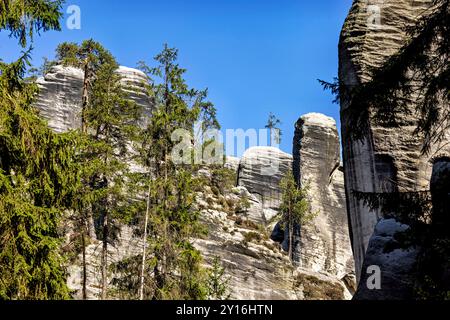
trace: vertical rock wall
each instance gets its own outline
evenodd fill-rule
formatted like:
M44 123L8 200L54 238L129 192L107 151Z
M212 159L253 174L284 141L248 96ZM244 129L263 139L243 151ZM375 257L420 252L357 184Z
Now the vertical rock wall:
M340 159L340 142L335 120L321 114L312 113L301 117L296 125L293 150L294 162L294 173L297 180L303 185L308 185L312 209L318 216L310 223L301 227L300 260L302 267L319 272L325 272L335 275L340 278L354 273L354 266L353 255L350 242L346 206L343 171Z
M268 222L276 215L280 205L281 198L280 183L285 174L292 168L292 156L281 151L280 149L272 147L254 147L247 150L240 161L238 176L238 185L246 188L255 199L259 207L251 208L250 212L251 216L255 221L264 223Z
M368 248L371 237L375 240L381 235L373 233L377 223L385 224L379 212L370 210L354 197L353 191L372 192L404 192L428 190L432 171L431 159L436 156L436 152L441 146L433 146L430 154L426 155L421 154L422 141L414 132L417 122L413 111L411 116L402 116L400 127L390 128L377 125L369 120L371 132L363 142L355 142L350 136L352 129L349 125L347 114L349 106L344 101L341 106L343 150L347 203L350 221L357 277L365 280L366 272L362 267L366 258L372 263L380 265L383 272L390 273L391 283L385 283L384 292L388 292L389 285L393 288L404 285L408 286L407 281L400 281L402 275L395 270L408 270L407 264L415 261L410 257L402 262L401 258L407 252L394 254L385 259L373 259L375 249L381 257L383 248ZM355 0L343 28L339 46L339 77L344 84L350 88L371 79L371 68L380 67L392 54L397 52L406 41L406 27L417 20L431 2L431 0L385 0L381 1L369 0ZM415 110L414 97L410 97L411 101L410 106L411 110ZM379 241L371 241L376 246ZM376 230L383 230L382 226ZM445 152L444 148L439 152ZM383 265L387 266L383 271Z

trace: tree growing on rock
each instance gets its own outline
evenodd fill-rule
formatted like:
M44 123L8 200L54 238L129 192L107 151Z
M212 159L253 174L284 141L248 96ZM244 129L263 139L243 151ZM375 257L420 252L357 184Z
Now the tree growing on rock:
M280 144L281 143L281 139L282 133L280 127L279 129L279 125L281 125L281 120L279 119L271 112L269 115L269 117L266 125L265 128L269 129L270 135L270 145L276 144Z
M293 253L294 249L293 247L294 239L294 230L295 226L302 226L312 221L318 214L311 212L311 207L310 202L308 199L308 187L303 187L298 185L295 180L292 171L288 171L281 181L280 186L282 193L282 199L279 216L281 219L281 223L288 231L289 242L288 253L289 258L293 261L294 259Z
M237 211L244 214L246 217L248 214L248 212L251 207L251 203L248 195L247 194L243 194L240 198L237 207Z
M208 294L208 298L214 300L227 300L230 298L229 287L229 280L231 279L225 277L225 268L221 266L220 257L216 256L213 260L212 267L208 271L207 290Z

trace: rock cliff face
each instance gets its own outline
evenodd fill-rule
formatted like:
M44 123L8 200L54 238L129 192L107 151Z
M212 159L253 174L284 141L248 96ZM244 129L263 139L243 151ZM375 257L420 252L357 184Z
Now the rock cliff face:
M283 177L292 167L292 156L283 152L277 148L271 147L253 147L246 151L240 162L238 176L238 185L246 188L256 199L261 208L253 208L250 210L251 218L257 222L267 223L275 216L279 207L281 199L281 194L279 185Z
M70 67L54 66L49 71L44 78L39 78L37 81L40 89L40 93L35 104L40 111L40 115L47 120L50 127L57 132L63 132L72 129L81 128L81 101L83 81L83 74L82 70Z
M74 129L81 128L81 116L83 72L77 68L58 66L52 67L44 77L37 80L40 90L35 104L42 118L48 121L49 127L59 133ZM129 98L142 107L145 113L150 114L152 107L143 84L146 79L145 74L138 70L121 66L117 71L120 75L124 90L129 94ZM88 273L87 282L87 299L97 299L100 294L100 280L101 242L96 239L95 232L91 230L91 242L86 249L87 269ZM132 228L123 226L117 235L117 240L113 246L109 246L108 255L108 262L113 263L141 254L142 240L135 237ZM81 298L82 279L81 254L68 268L69 275L68 280L69 287L76 291L75 298ZM68 241L73 233L73 228L66 226ZM142 169L132 162L131 169L137 171ZM144 125L143 119L140 124Z
M40 93L34 105L40 110L40 115L47 120L50 127L57 132L63 132L72 129L76 129L81 127L81 108L82 100L83 72L79 69L57 65L52 67L45 76L37 80L40 89ZM122 82L124 86L124 90L128 93L130 98L143 108L147 114L151 112L151 104L145 92L143 83L146 79L145 74L138 70L121 66L117 71L122 78Z
M346 281L326 272L316 272L307 268L293 266L282 247L269 237L274 225L265 223L261 217L265 213L258 196L254 196L246 187L238 186L220 195L214 194L208 187L197 195L199 207L202 211L201 219L208 226L209 234L206 239L195 239L195 245L201 252L207 263L211 263L214 257L219 257L225 268L225 277L229 279L230 299L301 300L307 299L334 300L348 299L352 298L352 293L348 288ZM239 202L244 196L250 200L252 206L247 213L237 210ZM258 150L264 154L269 150L263 148L250 152L259 159ZM277 151L277 155L282 155L282 151ZM283 239L284 232L280 231Z
M308 175L314 180L316 190L323 192L315 201L329 201L322 205L324 217L318 229L310 230L318 233L314 236L311 232L303 244L305 249L304 266L293 266L280 244L286 238L283 230L274 230L274 223L269 221L278 213L281 197L279 183L286 172L292 168L293 162L292 156L275 148L267 147L258 147L248 150L242 159L229 157L224 165L236 175L236 187L218 193L208 186L197 194L197 204L202 213L201 220L208 226L209 234L205 239L193 239L194 243L204 256L207 266L217 255L221 260L229 277L230 299L350 299L352 295L352 279L344 276L350 272L344 267L347 253L344 239L347 233L343 219L339 215L344 206L341 198L343 181L339 179L340 170L335 170L334 165L339 164L338 141L330 141L330 161L324 164L333 176L323 180L316 169ZM59 133L80 127L82 72L76 69L54 66L44 78L38 80L41 91L36 103L42 117L48 120L50 127ZM142 251L142 242L131 227L123 226L118 232L117 241L108 249L108 261L113 264L129 258L136 258ZM100 292L100 266L101 244L93 232L87 250L87 265L88 269L87 290L88 299L98 299ZM123 77L124 89L129 91L132 99L150 112L151 108L142 86L143 74L137 70L121 67L118 71ZM82 278L81 255L74 257L68 268L68 284L75 292L75 298L81 298ZM306 151L307 147L317 147L313 144L307 146L305 139L303 159L307 162L302 165L311 169L321 167L322 163L314 165L315 158L305 155L319 153L326 149ZM239 204L244 197L250 202L250 209L245 212L239 209ZM73 233L73 228L69 223L63 228L70 244ZM209 168L198 171L208 179L213 179ZM120 293L116 295L112 284L110 298L128 298ZM325 128L331 120L320 118ZM271 234L279 238L279 242L270 239ZM112 279L117 275L111 272L108 277ZM331 226L332 220L337 225Z
M302 267L318 272L323 271L341 278L354 275L354 266L353 255L350 242L346 206L343 170L340 159L340 142L335 120L321 114L312 113L301 117L297 123L294 139L294 174L297 180L303 185L308 185L312 209L317 215L313 222L301 227L300 238L300 261Z
M409 269L408 263L415 262L412 258L401 261L403 254L391 255L389 263L382 256L381 252L374 253L382 249L377 245L380 234L374 234L376 224L385 224L380 213L369 209L353 195L353 191L384 193L429 190L432 167L430 160L435 156L435 152L441 146L433 146L431 154L427 155L421 153L421 140L414 132L417 122L415 116L403 116L400 127L392 128L375 125L369 118L371 133L362 143L352 140L350 136L352 129L349 125L347 115L349 107L344 100L341 107L343 150L347 200L357 277L365 280L366 271L363 267L365 259L381 267L386 266L386 272L396 271L388 266L397 263L403 266L399 270ZM343 28L339 47L340 65L339 76L344 85L351 87L369 81L371 77L371 68L380 67L387 58L399 50L406 40L405 27L416 20L431 1L427 0L391 0L377 1L355 0ZM404 292L408 291L411 285L408 280L402 281L402 272L389 276L397 281L385 283L382 290L378 292L379 298L391 290L400 294L399 286L404 286ZM411 101L411 110L414 110L414 101ZM379 255L380 259L374 257Z

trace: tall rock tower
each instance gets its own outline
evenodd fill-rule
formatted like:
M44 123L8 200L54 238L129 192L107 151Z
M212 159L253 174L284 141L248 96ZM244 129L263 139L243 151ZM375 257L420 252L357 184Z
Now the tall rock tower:
M309 195L311 199L311 208L317 215L313 222L301 227L300 238L300 250L299 259L302 267L319 272L326 272L334 275L341 279L350 277L348 280L354 276L354 263L349 234L346 206L343 170L341 163L339 136L335 120L322 114L311 113L301 117L296 124L293 148L293 167L296 180L309 187Z
M343 101L341 108L343 149L347 205L350 219L352 242L358 279L364 279L367 273L363 265L374 264L380 266L386 286L392 285L392 292L397 292L394 287L408 286L407 281L398 281L410 274L415 258L414 251L397 252L390 256L382 252L382 247L374 247L384 238L393 236L392 232L396 227L400 230L405 227L395 222L380 221L382 217L379 211L371 210L353 195L353 191L382 193L397 192L409 192L429 190L433 166L430 160L434 158L441 146L434 145L429 155L421 154L422 141L414 132L417 126L417 119L413 116L404 116L399 127L386 127L375 124L369 117L370 133L362 142L354 141L350 136L352 128L349 124L348 111L350 106ZM430 4L432 0L355 0L343 28L339 46L340 69L339 76L344 85L350 88L370 80L372 68L380 67L388 58L399 50L406 40L406 27L415 22ZM414 101L410 105L411 110L415 110ZM449 152L442 149L438 152Z

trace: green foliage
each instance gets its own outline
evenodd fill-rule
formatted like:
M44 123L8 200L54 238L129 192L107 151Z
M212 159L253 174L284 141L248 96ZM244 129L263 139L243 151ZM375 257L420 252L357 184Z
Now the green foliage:
M213 260L212 267L208 272L207 293L208 299L213 300L227 300L230 298L229 287L229 282L230 278L226 278L225 273L225 268L221 266L220 258L216 256Z
M153 97L155 106L147 128L142 132L141 162L148 168L148 174L144 176L143 186L150 186L150 207L148 243L149 257L145 267L154 275L145 279L145 297L151 299L206 299L205 273L201 265L201 255L192 245L191 238L200 237L204 234L204 228L199 221L200 212L194 209L195 192L205 180L200 178L194 178L194 165L177 165L172 158L172 153L175 143L172 139L172 133L181 128L193 133L194 123L204 117L209 119L209 126L215 126L215 110L210 102L205 102L206 92L189 88L182 77L185 72L176 62L178 51L165 45L163 51L154 58L159 65L152 69L141 62L141 69L147 73L149 80L148 86L149 96ZM158 81L152 81L153 76Z
M293 259L293 239L294 227L297 225L301 226L311 222L317 215L315 212L311 212L310 203L308 199L308 187L306 186L302 187L298 186L294 178L292 171L288 171L280 183L280 187L282 192L282 201L280 207L280 212L279 214L281 225L288 229L289 233L289 256L292 261Z
M310 202L308 199L308 195L309 187L307 186L299 187L295 181L292 171L288 171L280 183L280 187L282 192L282 202L280 208L282 222L287 224L294 223L301 225L311 222L317 215L317 213L312 213L310 207Z
M244 233L244 241L242 241L246 244L250 242L258 242L258 243L263 240L263 238L261 234L257 232L255 232L251 231L253 232L248 232Z
M348 126L352 128L350 137L359 141L370 133L370 123L390 127L412 125L404 120L410 118L417 119L415 134L422 142L422 154L430 153L432 146L445 143L450 121L450 66L449 62L450 0L432 0L429 7L418 21L407 29L408 38L402 48L388 59L381 67L371 70L373 80L353 87L347 87L338 78L332 83L320 81L326 90L331 90L336 96L336 102L341 101L349 106L342 116L350 120ZM392 250L398 247L418 246L422 249L417 266L418 280L416 285L419 299L442 299L448 295L449 284L443 279L448 272L450 257L448 250L448 225L438 219L439 203L449 203L445 198L436 201L437 195L429 191L415 192L365 193L354 191L356 198L375 210L379 210L387 217L392 217L412 227L406 232L396 235L396 242L389 245L385 250Z
M303 292L305 300L337 300L339 301L344 300L344 288L338 283L334 283L327 281L325 281L313 276L304 274L299 274L296 279L296 286L303 286Z
M59 252L58 222L63 211L71 207L75 191L79 183L75 160L76 136L72 133L58 135L52 132L38 116L32 105L38 89L35 84L23 80L29 64L31 50L27 50L16 62L10 64L0 63L0 229L0 299L65 299L69 298L62 258ZM59 29L59 22L61 1L0 1L0 30L5 29L10 31L12 37L18 38L21 46L25 47L29 39L33 39L34 31Z
M33 80L36 79L41 76L43 77L49 72L52 67L56 65L56 62L50 60L44 56L42 65L36 68L37 67L30 68L28 71L28 73Z
M8 30L11 36L18 39L20 44L23 48L27 46L28 42L32 42L35 34L43 31L56 30L60 30L60 23L59 21L62 16L61 8L62 9L63 0L38 0L28 1L0 0L0 30Z
M247 194L243 194L240 198L236 207L236 213L243 213L246 215L251 207L251 203L248 195Z
M237 179L237 174L235 171L228 168L220 167L212 167L211 173L212 177L211 180L212 186L215 186L219 190L222 195L227 191L234 187L236 183Z

